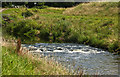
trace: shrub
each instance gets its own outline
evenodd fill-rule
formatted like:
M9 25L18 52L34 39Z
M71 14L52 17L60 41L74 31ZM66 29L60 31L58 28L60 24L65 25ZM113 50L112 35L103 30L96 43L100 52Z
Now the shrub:
M33 13L27 10L26 12L22 12L22 16L27 17L34 15L33 14Z
M75 32L70 32L72 33L70 37L69 38L69 42L76 43L78 42L78 38L79 34Z
M54 31L52 32L53 36L53 40L54 42L58 40L58 36L59 38L62 34L59 30L55 32Z
M12 35L13 30L13 26L9 25L10 26L5 27L7 33L11 35Z
M59 20L61 21L56 22L54 27L52 27L52 32L53 36L52 34L54 43L55 41L59 42L68 41L65 39L69 39L68 36L69 36L71 31L70 27L71 23L67 21L63 20Z
M26 33L23 34L28 37L28 39L29 37L31 41L35 39L35 34L36 36L37 30L35 29L33 29L31 30Z
M36 6L37 9L44 9L48 7L49 6Z
M117 52L120 53L120 45L119 41L115 41L115 42L109 45L109 51L113 52Z
M11 34L16 37L21 37L21 40L26 39L30 39L34 38L37 33L37 30L36 32L38 24L32 20L20 20L22 21L13 22L15 23L10 23L6 28L7 33Z
M89 43L92 47L93 46L100 48L104 47L103 46L104 40L101 40L94 36L92 36L91 38L90 36Z
M39 38L45 41L49 41L49 29L47 28L42 28L40 31L39 37L41 37Z
M72 29L71 28L67 30L64 35L65 41L66 43L69 39L69 37L72 33Z
M4 21L9 22L11 19L9 15L4 15L3 13L2 17Z

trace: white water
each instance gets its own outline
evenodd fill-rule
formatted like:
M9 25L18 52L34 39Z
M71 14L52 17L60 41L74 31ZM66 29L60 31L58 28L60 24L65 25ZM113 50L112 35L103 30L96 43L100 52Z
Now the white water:
M54 43L50 44L46 43L37 43L34 45L28 45L24 44L21 46L26 47L30 50L30 52L44 55L45 56L51 55L50 56L50 58L53 57L55 58L55 60L62 64L71 71L79 68L79 69L84 71L84 74L95 75L93 74L106 75L118 75L118 63L115 63L119 61L116 58L120 57L117 55L113 55L113 54L106 51L104 51L100 49L84 45L79 44L65 43L60 43L56 44Z

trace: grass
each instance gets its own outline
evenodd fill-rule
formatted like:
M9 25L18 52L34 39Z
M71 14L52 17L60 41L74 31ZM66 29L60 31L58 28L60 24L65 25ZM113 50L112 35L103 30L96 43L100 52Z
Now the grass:
M64 14L69 15L75 15L76 16L81 15L85 16L83 15L87 16L89 15L90 16L96 16L100 17L103 16L101 17L108 16L117 16L118 14L118 7L117 9L118 3L116 2L92 2L88 3L83 3L73 8L67 9L66 10L65 12L64 10ZM112 12L112 13L109 12L113 11Z
M69 75L70 73L69 74L65 68L64 68L59 64L58 64L51 60L52 61L48 61L44 58L33 57L30 55L23 55L25 56L21 55L18 55L14 53L15 51L14 46L13 48L9 47L5 48L7 47L2 47L2 75Z
M103 2L99 3L93 2L89 2L91 3L83 3L78 5L78 6L71 8L56 9L52 9L49 7L44 9L28 8L30 9L22 8L11 8L3 11L3 14L9 18L10 20L7 21L3 20L3 29L7 31L8 34L13 36L17 38L20 37L21 37L23 43L38 42L55 42L64 43L62 42L68 43L66 42L85 44L100 48L107 50L111 52L115 52L120 53L120 44L118 40L118 33L119 35L118 28L118 7L118 3L114 2L113 3L109 2ZM23 13L27 12L28 10L30 14L31 13L33 14L27 17L23 17L22 14Z
M2 55L1 54L3 53L1 52L2 50L0 49L0 77L2 75ZM1 47L0 47L1 48Z
M2 66L1 67L2 63L2 54L1 50L2 52L2 47L0 45L0 76L1 74L1 68Z

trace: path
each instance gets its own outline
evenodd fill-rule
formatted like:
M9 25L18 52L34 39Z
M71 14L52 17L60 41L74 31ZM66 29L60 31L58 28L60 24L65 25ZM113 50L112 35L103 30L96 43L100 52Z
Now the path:
M1 11L6 10L2 8L1 10L0 8L0 12L3 12Z

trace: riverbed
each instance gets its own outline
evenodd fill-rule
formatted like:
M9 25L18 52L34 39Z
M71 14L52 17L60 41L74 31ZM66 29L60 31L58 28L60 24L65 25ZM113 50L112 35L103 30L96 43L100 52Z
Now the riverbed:
M41 54L45 57L46 56L49 58L53 58L58 62L64 66L68 69L69 69L70 72L72 72L76 70L76 75L78 70L79 71L83 70L84 74L91 75L96 75L94 74L101 75L118 75L118 64L119 60L118 62L119 55L114 55L114 54L107 51L101 50L103 49L96 48L86 45L79 44L67 43L37 43L32 45L26 44L22 44L22 47L24 47L28 48L30 53L37 54Z

